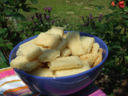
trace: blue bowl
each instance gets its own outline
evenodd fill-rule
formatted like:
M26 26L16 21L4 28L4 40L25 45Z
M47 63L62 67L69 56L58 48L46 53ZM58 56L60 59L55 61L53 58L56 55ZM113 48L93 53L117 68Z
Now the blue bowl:
M99 38L95 36L88 34L79 32L81 36L85 36L94 37L96 42L98 42L101 48L103 48L103 61L102 59L101 63L87 71L73 75L69 76L59 77L54 78L50 77L44 77L34 76L23 71L18 69L14 69L16 72L20 77L29 87L33 92L37 93L37 92L45 95L54 96L58 95L60 96L64 95L68 95L76 92L86 87L94 81L97 76L100 72L100 69L101 71L103 65L107 58L108 54L108 49L106 44ZM21 42L14 47L11 52L9 56L9 62L16 57L16 52L19 46L24 43L28 41L37 37L38 36L33 36ZM67 31L64 32L67 33Z

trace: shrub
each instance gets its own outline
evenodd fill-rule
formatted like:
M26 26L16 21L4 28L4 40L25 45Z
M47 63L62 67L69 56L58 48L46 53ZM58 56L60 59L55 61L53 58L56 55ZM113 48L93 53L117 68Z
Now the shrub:
M21 33L18 31L16 31L17 27L17 23L22 20L25 20L26 19L23 14L20 13L21 9L23 11L29 12L33 10L36 10L36 8L33 8L29 5L33 4L37 3L37 0L30 0L32 2L29 4L27 2L28 0L14 0L16 1L12 0L0 0L0 48L2 48L11 49L13 45L17 44L17 42L21 40L20 35Z
M100 15L101 16L94 17L91 15L90 15L85 18L86 17L82 17L83 24L79 26L79 30L96 35L105 41L108 46L109 50L109 55L107 60L102 71L105 74L109 77L107 81L104 82L108 82L102 86L102 87L106 88L103 90L108 94L112 93L113 91L112 89L117 89L120 87L123 80L127 80L128 76L127 73L128 75L128 42L127 44L128 38L128 17L127 13L128 11L124 8L126 7L120 7L119 4L116 8L115 5L113 9L113 7L111 7L113 11L113 12L109 14L104 16ZM110 87L111 85L111 88Z
M51 26L59 26L63 27L67 29L71 29L71 28L68 23L67 23L65 19L53 16L51 13L52 9L51 7L46 7L44 8L42 13L36 13L32 16L30 21L26 20L28 21L23 21L17 24L17 26L16 31L21 33L20 36L20 38L23 38L19 41L21 41L29 37L39 34L40 32L44 32L51 28Z

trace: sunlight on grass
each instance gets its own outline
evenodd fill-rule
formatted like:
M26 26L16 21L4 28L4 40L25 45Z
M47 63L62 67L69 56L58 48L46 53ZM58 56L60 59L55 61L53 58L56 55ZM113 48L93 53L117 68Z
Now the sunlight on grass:
M110 8L109 10L108 7L110 3L110 0L100 0L102 1L96 0L46 0L48 1L42 0L38 0L38 4L34 5L34 7L38 8L38 12L43 12L43 8L46 7L52 7L53 11L52 9L52 14L56 16L58 16L62 18L65 18L69 23L74 24L80 24L81 20L80 17L82 16L86 16L90 14L92 14L96 16L96 15L103 14L107 14L111 12ZM27 14L27 18L28 16L30 19L31 15L35 12Z

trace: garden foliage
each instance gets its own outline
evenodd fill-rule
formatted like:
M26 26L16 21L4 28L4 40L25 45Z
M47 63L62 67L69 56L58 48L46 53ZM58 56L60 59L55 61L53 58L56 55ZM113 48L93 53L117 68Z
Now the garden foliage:
M109 77L107 83L102 87L106 87L104 91L109 94L113 92L114 91L110 89L110 85L112 89L115 89L121 87L121 84L123 80L128 80L127 78L128 78L128 42L127 44L128 38L128 11L126 7L125 9L125 3L121 3L125 1L121 1L117 2L117 0L116 1L115 3L114 0L111 7L110 7L113 11L113 12L109 14L104 16L101 13L100 15L96 17L91 15L84 17L82 17L83 24L81 26L80 24L79 30L95 35L99 37L105 41L108 46L109 50L109 55L107 60L102 71L105 74Z
M37 2L37 0L29 0L30 1L32 2L28 3L27 2L28 0L0 0L0 47L3 47L9 49L7 48L11 49L13 45L17 44L17 41L18 43L21 39L22 41L22 37L20 37L21 35L21 31L18 31L17 28L18 25L16 24L20 21L26 20L25 16L22 13L21 15L21 11L29 12L35 10L36 10L36 8L32 8L31 5L32 4L38 3Z

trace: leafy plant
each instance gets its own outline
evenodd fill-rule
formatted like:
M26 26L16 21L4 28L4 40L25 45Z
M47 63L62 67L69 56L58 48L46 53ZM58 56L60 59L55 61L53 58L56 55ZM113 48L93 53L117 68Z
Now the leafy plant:
M79 30L95 35L99 37L105 41L108 46L109 50L109 55L107 60L102 71L105 74L110 78L107 79L109 79L108 83L107 83L103 86L105 89L104 91L108 94L112 93L114 91L112 89L120 88L122 80L127 80L128 76L127 73L128 75L128 42L127 44L128 38L128 15L126 10L119 7L113 9L113 13L107 14L109 15L102 16L102 15L95 17L91 15L90 15L85 18L86 17L82 17L83 24L81 26L80 24ZM111 86L111 90L110 87Z
M52 8L50 7L45 7L42 13L35 13L34 17L33 15L32 18L33 28L33 32L37 32L35 31L42 32L46 31L52 26L57 26L66 27L67 29L68 25L65 19L58 17L54 16L51 14Z
M25 20L26 19L24 15L20 13L22 12L20 12L21 10L24 11L29 12L33 10L36 10L36 8L33 8L29 5L37 3L37 0L30 0L31 2L31 4L28 4L27 1L29 0L0 0L0 47L3 48L11 49L13 45L14 45L21 40L20 36L20 32L15 30L17 29L17 23L22 20Z
M44 32L48 30L48 28L49 30L51 26L60 26L70 30L71 28L67 22L62 18L56 17L51 14L52 8L50 7L46 7L44 8L42 13L36 13L32 16L30 21L23 21L18 24L17 25L16 31L22 33L20 36L20 38L25 39L32 36L39 34L40 32Z

